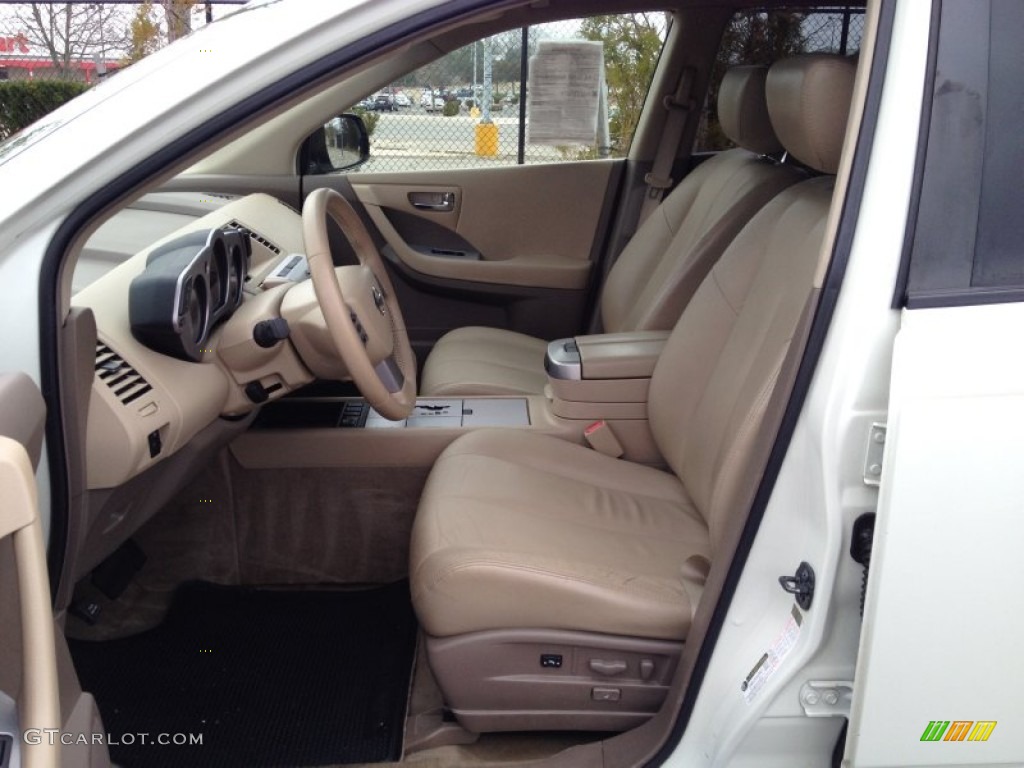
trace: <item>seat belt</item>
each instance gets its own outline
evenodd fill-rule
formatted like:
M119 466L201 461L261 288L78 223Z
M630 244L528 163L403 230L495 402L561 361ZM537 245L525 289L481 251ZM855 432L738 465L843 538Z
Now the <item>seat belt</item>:
M694 67L684 67L681 72L675 93L664 97L662 104L668 113L666 119L661 142L659 143L651 171L643 178L648 187L638 220L641 225L655 208L660 204L666 190L674 184L671 175L672 168L688 116L693 107L690 95L695 75Z

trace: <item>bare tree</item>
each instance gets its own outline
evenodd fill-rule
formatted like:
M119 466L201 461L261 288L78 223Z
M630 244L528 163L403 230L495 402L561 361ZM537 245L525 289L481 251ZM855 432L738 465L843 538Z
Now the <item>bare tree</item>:
M59 77L74 79L72 63L89 56L97 55L104 57L120 56L127 46L127 7L102 3L32 2L16 5L13 15L24 27L24 33L29 42L45 49Z
M167 29L168 42L172 42L190 33L192 29L192 10L196 0L161 0L161 4L164 10Z

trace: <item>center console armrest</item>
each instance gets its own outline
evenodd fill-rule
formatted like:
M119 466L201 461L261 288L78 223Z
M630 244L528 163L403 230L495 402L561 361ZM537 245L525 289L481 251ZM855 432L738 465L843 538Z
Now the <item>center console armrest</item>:
M648 422L647 403L652 374L669 336L668 331L641 331L635 332L581 336L557 340L549 344L545 364L548 375L547 396L552 416L560 423L579 430L581 435L597 421L604 421L621 445L627 460L656 464L663 461L651 434Z
M669 331L639 331L622 333L579 336L574 339L580 356L581 376L584 380L590 380L650 378L669 335Z

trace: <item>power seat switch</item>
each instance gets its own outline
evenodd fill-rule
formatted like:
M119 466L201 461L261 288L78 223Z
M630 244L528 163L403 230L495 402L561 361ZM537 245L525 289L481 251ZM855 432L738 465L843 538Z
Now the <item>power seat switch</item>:
M542 654L540 657L540 666L543 668L561 668L563 663L563 656L560 654Z

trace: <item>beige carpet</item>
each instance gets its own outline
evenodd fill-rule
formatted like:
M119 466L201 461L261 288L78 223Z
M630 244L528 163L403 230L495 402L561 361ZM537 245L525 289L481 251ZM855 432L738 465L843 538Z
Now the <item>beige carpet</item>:
M101 620L95 627L71 616L67 621L67 634L82 639L102 640L134 634L161 622L175 588L184 581L203 580L224 584L298 584L365 585L390 583L406 577L411 524L429 468L335 468L244 470L225 450L205 471L134 536L149 559L119 601L110 601L85 579L76 590L76 598L93 600L102 607Z

